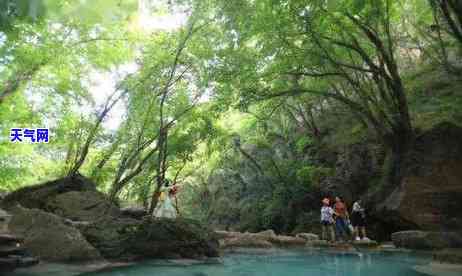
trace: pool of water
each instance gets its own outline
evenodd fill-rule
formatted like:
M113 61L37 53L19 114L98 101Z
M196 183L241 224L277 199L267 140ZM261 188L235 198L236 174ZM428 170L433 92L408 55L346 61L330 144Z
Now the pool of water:
M430 260L429 256L424 256L408 253L375 252L363 253L353 253L318 251L280 251L267 254L251 254L247 253L235 254L230 254L222 258L221 263L211 264L180 265L176 264L160 264L156 262L146 262L132 266L120 268L109 271L84 274L86 276L144 276L148 275L165 276L310 276L325 276L329 275L342 276L395 276L404 275L409 276L424 275L414 271L413 266L427 264Z

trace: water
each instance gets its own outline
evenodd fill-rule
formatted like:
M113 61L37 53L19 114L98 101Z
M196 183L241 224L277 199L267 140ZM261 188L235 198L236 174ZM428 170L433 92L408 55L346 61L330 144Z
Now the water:
M420 256L408 253L393 253L387 252L377 253L339 253L315 251L306 252L286 251L269 254L234 254L223 257L221 264L173 265L160 264L155 262L147 262L129 267L119 268L111 271L86 274L84 276L144 276L148 275L165 276L303 276L332 276L396 276L400 275L413 276L423 276L412 268L417 265L428 264L429 256Z

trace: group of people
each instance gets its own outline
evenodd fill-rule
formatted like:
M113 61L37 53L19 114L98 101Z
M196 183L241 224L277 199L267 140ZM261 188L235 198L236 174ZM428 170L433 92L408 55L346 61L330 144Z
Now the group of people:
M351 214L351 220L350 218L350 214L346 205L342 199L338 195L333 203L329 198L324 198L322 201L321 215L322 235L322 239L326 240L330 239L331 242L338 241L344 241L353 238L353 240L368 240L366 233L366 217L365 210L361 205L362 203L360 199L354 202Z

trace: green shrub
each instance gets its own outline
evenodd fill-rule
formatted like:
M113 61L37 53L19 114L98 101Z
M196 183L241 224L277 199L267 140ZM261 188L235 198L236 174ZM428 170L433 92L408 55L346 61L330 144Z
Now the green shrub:
M312 141L311 137L305 136L301 136L296 142L296 149L298 153L302 153L306 147L312 145L313 143L313 139Z

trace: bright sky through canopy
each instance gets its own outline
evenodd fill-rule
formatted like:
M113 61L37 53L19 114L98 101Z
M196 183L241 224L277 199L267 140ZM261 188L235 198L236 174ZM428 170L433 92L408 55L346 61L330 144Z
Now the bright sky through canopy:
M168 1L164 0L138 0L138 13L135 19L136 28L144 32L169 31L177 29L186 23L187 17L187 13L179 8L169 6ZM103 105L107 97L112 94L116 86L116 82L120 80L128 74L137 70L137 65L133 62L119 67L111 72L95 72L90 76L91 84L90 90L93 95L97 105ZM120 124L125 111L125 107L119 103L111 111L104 124L105 129L115 130Z

